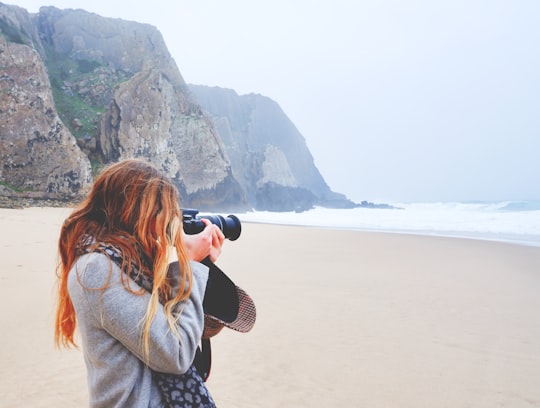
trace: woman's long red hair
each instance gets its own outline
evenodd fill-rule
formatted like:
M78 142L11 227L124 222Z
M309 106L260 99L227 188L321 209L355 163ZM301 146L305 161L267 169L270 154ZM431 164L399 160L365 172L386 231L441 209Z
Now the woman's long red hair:
M140 266L142 271L152 276L154 284L145 319L143 334L144 349L148 355L148 346L150 326L158 308L160 295L167 300L164 306L171 328L176 334L176 319L172 312L173 306L189 297L192 279L190 266L182 243L181 224L182 216L179 204L178 192L172 183L150 164L140 160L130 159L111 165L98 176L88 196L65 221L61 229L59 244L60 261L57 272L58 282L58 301L55 328L55 342L57 346L76 346L74 335L76 324L75 311L67 289L67 280L69 272L89 237L96 243L105 243L114 245L121 250L124 264L128 265L132 262ZM167 277L168 255L171 246L176 247L181 267L181 287L174 296ZM133 290L127 277L123 275L122 282L125 288L137 294L143 294Z

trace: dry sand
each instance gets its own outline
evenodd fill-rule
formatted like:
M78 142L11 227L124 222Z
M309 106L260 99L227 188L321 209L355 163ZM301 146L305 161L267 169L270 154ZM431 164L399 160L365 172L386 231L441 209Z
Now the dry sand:
M227 243L218 264L256 300L259 321L248 335L225 330L213 340L213 369L208 385L219 407L432 407L540 407L540 248L473 240L251 224L245 223L240 240ZM1 318L0 353L0 407L84 407L87 403L85 369L80 350L56 350L53 346L53 297L56 242L61 222L70 210L33 208L22 210L0 210L0 314Z

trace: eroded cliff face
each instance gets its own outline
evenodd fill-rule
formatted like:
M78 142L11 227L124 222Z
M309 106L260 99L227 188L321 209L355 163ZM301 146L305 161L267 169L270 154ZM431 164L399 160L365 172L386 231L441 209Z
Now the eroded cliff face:
M132 157L144 157L161 169L177 184L182 194L182 204L186 206L197 206L207 210L216 209L245 209L247 204L242 188L233 176L224 147L212 123L192 99L187 87L158 30L152 26L116 19L109 19L79 10L60 10L53 8L41 8L39 20L40 32L50 33L45 41L55 52L80 61L93 61L112 68L116 71L133 75L113 88L111 98L100 120L97 145L105 162L115 161Z
M0 35L0 64L2 68L0 78L0 178L2 184L0 195L10 197L52 198L62 200L76 199L87 192L92 180L90 162L77 146L75 139L64 125L57 114L49 83L46 69L41 58L34 48L27 45L7 41L6 37Z
M185 105L185 99L178 100L178 91L163 73L157 69L148 69L138 73L117 87L102 120L99 135L100 146L106 161L116 161L132 157L144 157L161 169L176 183L182 195L182 205L207 209L234 210L247 208L243 190L233 176L224 147L211 122L196 104L188 105L189 111L181 111Z
M165 172L179 188L183 206L198 208L202 211L238 211L252 208L277 211L310 209L313 205L347 206L351 203L345 197L330 190L318 171L302 136L275 102L260 95L238 96L234 91L204 87L189 89L170 55L159 31L153 26L117 19L106 18L81 10L62 10L52 7L42 7L39 13L30 15L22 8L0 4L0 115L0 199L10 194L22 194L70 200L81 198L89 188L93 174L109 163L132 157L144 158Z
M203 108L209 112L223 141L231 161L234 174L246 191L250 201L255 208L261 210L280 211L303 210L308 209L315 205L338 207L351 207L355 205L343 195L331 191L316 167L312 156L303 137L276 102L264 96L254 94L238 96L234 90L196 85L190 85L191 90Z
M147 70L138 73L128 80L118 86L100 124L99 140L102 152L107 162L120 160L132 157L145 157L150 161L157 164L172 178L178 178L180 167L173 148L173 142L170 131L172 122L172 113L175 98L174 90L170 83L164 79L159 70Z
M213 124L193 100L183 79L158 30L149 25L115 19L104 18L81 10L60 10L53 7L42 7L37 15L30 16L21 9L2 5L0 19L5 46L17 46L12 42L22 39L20 46L34 53L33 60L44 69L39 83L49 95L46 113L34 108L33 117L23 115L28 123L35 123L54 116L56 127L48 135L63 146L69 144L60 161L74 180L69 183L59 181L45 185L38 175L39 161L52 153L45 147L41 156L36 153L36 141L31 142L34 150L33 156L19 147L26 142L14 136L22 116L3 123L6 143L2 144L2 184L20 184L8 170L20 166L20 162L33 158L26 166L25 183L47 194L59 193L79 196L84 193L89 181L89 157L97 169L111 162L134 157L145 158L164 171L179 186L183 206L197 206L204 210L225 209L236 210L248 208L245 194L233 175L228 157ZM47 171L48 166L43 165L44 173L56 179L55 173ZM35 89L27 89L27 93L35 99ZM59 110L63 122L57 117L55 107ZM47 63L49 76L43 66L43 62ZM23 56L24 65L31 61ZM20 99L10 103L17 106ZM36 140L42 139L40 130ZM10 62L14 70L20 69ZM23 112L19 105L15 111ZM71 136L69 128L77 138Z

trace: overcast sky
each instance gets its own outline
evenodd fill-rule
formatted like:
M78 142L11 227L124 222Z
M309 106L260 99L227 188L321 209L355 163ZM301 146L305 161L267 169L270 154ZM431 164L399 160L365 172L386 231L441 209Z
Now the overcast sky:
M307 0L198 0L114 2L110 0L3 0L36 13L41 5L53 5L59 8L81 8L101 15L152 24L159 29L186 82L234 89L240 94L257 93L270 97L277 102L303 135L321 173L331 188L355 200L386 201L443 201L540 199L540 4L539 0L335 0L329 1Z

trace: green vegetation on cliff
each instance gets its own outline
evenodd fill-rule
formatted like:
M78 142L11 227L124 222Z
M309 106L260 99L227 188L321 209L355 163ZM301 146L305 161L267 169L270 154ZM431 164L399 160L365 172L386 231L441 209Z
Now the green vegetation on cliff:
M5 182L0 180L0 186L3 186L15 192L23 192L24 190L20 188L16 187Z
M47 67L56 107L61 118L74 136L78 138L86 138L96 136L98 125L109 101L114 88L118 84L126 80L129 76L125 72L116 70L98 61L82 59L75 59L71 54L59 53L49 47L45 47L47 55Z
M96 127L105 108L104 106L97 106L90 103L73 90L73 84L84 80L92 75L92 71L89 67L99 67L100 63L87 61L75 61L69 57L69 55L58 53L46 47L47 57L46 62L54 99L59 116L75 137L81 138L87 135L95 137Z

